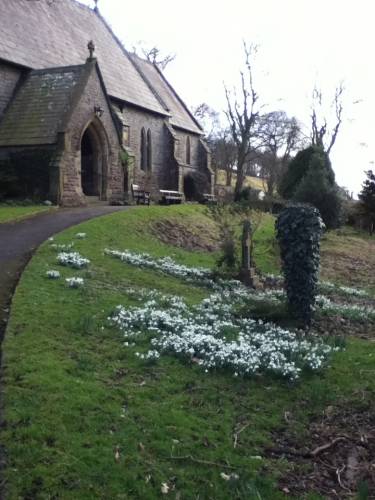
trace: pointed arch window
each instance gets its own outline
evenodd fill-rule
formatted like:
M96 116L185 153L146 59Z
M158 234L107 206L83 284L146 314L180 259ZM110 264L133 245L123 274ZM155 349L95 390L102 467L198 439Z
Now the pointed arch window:
M191 137L187 136L186 141L186 164L188 164L188 166L191 162L191 147L190 138Z
M147 134L147 168L150 172L152 169L152 136L151 131L152 130L148 129Z
M140 168L145 171L146 171L148 166L148 162L147 155L148 157L147 137L146 130L142 127L141 134L141 148L140 154L141 152L140 161Z

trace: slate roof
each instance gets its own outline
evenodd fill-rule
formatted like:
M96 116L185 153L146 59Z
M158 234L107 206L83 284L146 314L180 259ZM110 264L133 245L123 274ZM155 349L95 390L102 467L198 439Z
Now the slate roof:
M167 81L157 66L131 53L131 57L141 73L155 91L162 104L171 114L171 118L170 122L174 126L201 134L203 133L202 129L190 112L187 107L171 86Z
M57 142L57 135L61 128L64 118L69 110L74 91L81 79L85 70L85 65L78 66L43 70L35 70L30 72L11 103L0 125L0 146L26 146L46 144L53 144Z
M123 100L162 114L167 114L154 95L101 17L91 9L73 0L55 0L51 2L44 0L0 0L0 58L34 69L82 64L88 56L87 44L92 38L96 46L95 56L100 66L108 94Z
M142 66L139 71L131 58L99 13L73 0L55 0L51 2L47 0L0 0L0 58L29 68L38 69L62 66L81 65L88 56L87 42L92 39L96 47L95 56L98 61L107 91L110 96L166 116L172 114L171 124L202 135L202 131L176 93L154 66L146 62L137 64Z

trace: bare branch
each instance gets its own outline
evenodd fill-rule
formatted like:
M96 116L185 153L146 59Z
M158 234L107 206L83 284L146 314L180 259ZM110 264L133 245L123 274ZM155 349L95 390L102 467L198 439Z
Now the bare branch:
M257 47L253 45L247 46L244 41L243 46L245 61L245 70L240 72L240 94L238 96L235 88L232 95L225 86L225 90L227 105L226 115L233 140L237 146L237 177L235 191L236 198L242 189L243 182L246 172L248 162L250 158L250 154L259 147L258 141L259 137L258 130L258 124L260 113L260 107L258 103L259 98L254 85L252 61L257 50Z
M337 137L342 121L343 106L342 101L344 89L342 81L335 90L335 94L331 106L335 106L335 123L329 131L326 117L321 118L321 126L319 122L317 106L321 107L323 102L322 92L315 86L313 90L313 99L311 119L311 136L312 144L322 147L327 153L329 155L336 141Z
M139 47L145 59L154 64L164 71L168 64L175 60L176 56L175 54L168 54L164 56L159 48L156 46L148 48L141 46ZM134 53L137 53L137 47L134 46L133 49Z
M333 129L330 142L327 151L328 156L332 148L336 141L337 136L342 122L342 114L343 110L342 99L344 89L342 81L336 89L335 94L334 101L336 116L336 123Z

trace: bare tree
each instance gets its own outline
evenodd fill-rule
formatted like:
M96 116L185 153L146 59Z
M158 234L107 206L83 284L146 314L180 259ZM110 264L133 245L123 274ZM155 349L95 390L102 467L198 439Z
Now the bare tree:
M323 103L323 96L321 90L315 87L313 91L313 98L311 119L312 131L312 137L311 135L312 144L322 147L328 155L329 155L336 141L339 130L342 122L343 104L342 100L344 91L343 83L342 82L336 87L334 96L330 106L334 108L335 122L333 126L329 127L327 120L325 116L319 117L319 113L318 108L321 108Z
M203 102L191 110L194 116L202 126L205 133L206 139L209 143L216 135L216 134L221 132L221 128L220 124L219 113L211 107L207 103Z
M192 109L193 116L199 121L205 132L205 138L212 152L212 165L217 179L219 170L225 171L225 179L226 186L231 186L233 173L237 155L237 148L232 138L228 128L223 128L220 122L220 114L204 102Z
M295 117L290 118L284 111L274 111L261 116L261 128L260 133L262 137L263 149L261 156L258 160L261 166L261 174L265 181L265 189L268 194L272 196L291 158L292 153L302 148L306 145L307 139L302 132L301 127Z
M145 58L150 62L154 64L164 71L169 63L176 59L176 54L172 54L162 55L161 50L155 46L149 49L141 46L141 50Z
M251 151L256 151L260 145L257 144L259 136L258 130L260 111L259 100L259 96L255 88L253 77L253 69L252 62L257 51L257 47L253 45L247 46L244 41L245 65L245 71L240 71L241 81L240 97L235 87L231 93L225 85L225 91L227 103L227 108L226 115L228 120L232 138L237 148L237 159L236 163L237 171L237 175L235 189L235 199L238 198L243 186L246 173L245 167Z
M226 179L226 186L232 186L232 179L237 157L237 148L235 143L234 143L230 133L227 129L222 129L216 133L216 134L209 143L211 148L213 159L213 164L216 174L221 170L225 171Z

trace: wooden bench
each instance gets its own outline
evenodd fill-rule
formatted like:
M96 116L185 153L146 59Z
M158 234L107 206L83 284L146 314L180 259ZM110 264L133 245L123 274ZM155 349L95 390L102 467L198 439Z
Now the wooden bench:
M217 199L215 195L207 193L206 193L202 195L203 200L203 203L217 203Z
M160 190L161 198L161 203L169 205L172 204L181 204L183 200L184 196L185 195L181 192L169 190Z
M133 200L135 200L137 205L142 204L146 205L150 205L150 192L148 192L140 188L140 186L136 184L131 184L131 188Z

